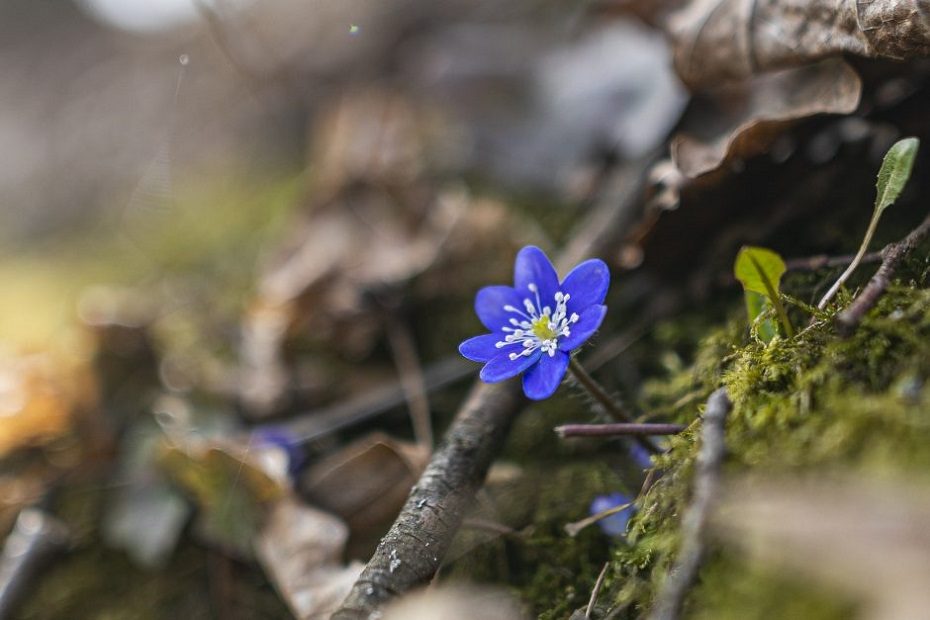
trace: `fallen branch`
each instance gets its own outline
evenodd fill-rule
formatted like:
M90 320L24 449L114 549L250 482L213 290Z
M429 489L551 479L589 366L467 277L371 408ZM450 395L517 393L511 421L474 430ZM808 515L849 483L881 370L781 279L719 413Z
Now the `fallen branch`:
M849 306L836 317L837 325L842 333L849 334L857 327L866 313L873 308L885 292L902 260L917 246L930 235L930 215L924 221L901 241L887 245L881 252L882 264L863 290Z
M513 420L526 403L518 382L510 381L498 384L477 384L457 415L442 445L437 449L394 524L379 544L373 556L341 607L331 616L335 620L351 620L369 618L388 600L417 586L428 583L437 570L477 490L483 483L487 470L500 451ZM641 216L638 200L653 156L649 156L609 174L588 218L572 236L572 240L560 254L558 264L563 267L577 263L581 258L604 253L621 232L629 229Z
M554 427L554 432L562 438L573 437L610 437L636 435L667 435L678 434L688 427L680 424L644 423L613 423L611 424L570 424Z
M675 620L680 617L685 598L696 578L705 555L705 531L708 518L719 491L721 467L725 453L724 429L727 416L732 406L725 389L721 387L708 398L706 410L703 416L702 443L697 459L693 500L684 515L682 523L682 542L677 562L671 571L662 590L659 594L655 608L649 616L650 620Z

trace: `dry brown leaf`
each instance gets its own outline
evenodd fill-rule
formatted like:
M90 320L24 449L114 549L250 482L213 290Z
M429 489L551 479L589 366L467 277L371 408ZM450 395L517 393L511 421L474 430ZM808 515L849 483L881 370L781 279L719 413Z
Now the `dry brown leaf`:
M0 458L19 448L43 443L67 433L76 421L76 415L93 407L96 397L96 382L90 367L88 356L59 355L48 352L25 354L17 354L11 351L0 351Z
M641 15L665 31L672 46L676 71L684 83L708 102L703 111L685 122L684 135L676 138L672 146L673 159L685 176L694 178L721 168L727 161L759 153L788 122L823 113L851 113L858 105L861 87L857 74L839 59L846 54L893 60L921 58L930 54L930 3L907 0L690 0L645 2L631 0L620 5Z
M736 544L760 562L817 579L847 592L866 605L868 618L906 620L925 619L930 603L930 529L930 488L898 481L864 481L860 476L840 478L821 476L812 480L778 480L742 479L728 484L725 498L712 521L715 532L725 540Z
M465 587L458 586L419 591L403 597L390 605L383 614L383 620L520 620L527 617L516 600L505 591L487 588Z
M761 73L805 65L826 58L848 54L897 60L930 55L930 4L910 0L875 0L868 2L852 0L692 0L679 6L665 17L664 26L673 42L676 68L683 81L695 90L731 81L742 81Z
M354 562L346 566L341 562L349 531L344 523L334 516L303 504L291 496L276 503L270 512L264 528L255 541L256 556L297 619L326 618L335 610L348 593L363 568L362 563Z
M310 502L343 518L354 532L365 533L394 519L429 459L429 451L426 447L399 441L381 433L374 433L358 440L308 469L302 476L298 486L303 494Z
M312 181L314 200L299 216L259 277L257 297L243 321L238 389L242 402L251 413L262 418L285 407L295 375L284 354L285 343L301 338L353 359L368 353L382 330L383 308L372 302L372 296L396 290L418 278L444 283L430 294L449 296L449 282L461 282L461 260L492 251L509 251L519 244L540 240L538 229L521 221L501 205L472 197L461 185L438 187L431 175L437 167L436 128L441 122L431 109L387 90L368 90L340 98L322 118L314 134ZM511 230L522 231L516 239Z
M813 65L756 76L745 83L720 89L695 104L693 112L682 132L673 139L671 146L672 157L683 175L693 178L712 172L728 161L764 152L782 130L795 121L818 114L849 114L857 108L863 86L856 72L843 60L831 59Z

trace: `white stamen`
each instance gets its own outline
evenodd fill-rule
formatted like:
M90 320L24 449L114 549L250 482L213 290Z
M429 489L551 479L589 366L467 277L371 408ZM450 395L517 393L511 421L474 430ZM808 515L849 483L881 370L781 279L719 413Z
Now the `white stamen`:
M504 340L495 344L498 348L519 344L523 347L519 353L509 353L509 359L515 360L522 356L529 356L538 350L553 357L558 349L559 339L569 337L571 333L570 326L579 321L581 317L576 313L567 316L567 304L571 296L558 290L554 295L555 308L549 305L543 305L536 283L530 283L526 286L534 294L535 300L527 298L522 300L526 313L509 304L503 307L504 311L516 314L523 319L511 318L507 321L514 327L503 327L502 331L506 334ZM535 331L544 326L548 338L544 338Z

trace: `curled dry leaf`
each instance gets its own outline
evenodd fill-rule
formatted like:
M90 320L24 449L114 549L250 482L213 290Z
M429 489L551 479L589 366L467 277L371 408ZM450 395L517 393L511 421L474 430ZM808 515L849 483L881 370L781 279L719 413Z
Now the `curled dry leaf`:
M754 155L766 150L776 136L790 124L802 118L824 113L845 114L853 112L858 105L862 88L860 78L847 63L838 59L829 59L813 65L757 76L745 83L722 88L696 102L691 115L680 133L673 139L671 147L672 157L683 174L693 178L712 172L732 159Z
M364 534L388 523L396 516L429 459L429 451L426 447L399 441L380 433L374 433L358 440L308 469L301 478L298 486L301 492L310 502L343 518L354 533Z
M697 90L731 81L743 81L761 73L805 65L826 58L847 54L899 60L930 55L930 3L925 0L875 0L868 2L852 0L692 0L680 3L664 18L664 26L673 43L676 69L685 83Z
M354 562L346 566L341 562L349 530L342 521L332 515L301 503L289 495L275 504L270 510L267 521L255 542L256 556L273 583L296 617L300 619L328 617L345 597L363 569L362 563Z
M260 417L282 409L289 401L288 387L296 383L282 349L298 337L350 358L367 354L382 328L383 309L371 303L372 294L395 290L414 280L440 272L445 287L432 294L449 296L449 282L460 283L462 259L540 239L514 239L507 231L536 229L508 220L517 218L499 205L475 199L459 186L437 186L432 175L438 165L437 126L444 126L431 109L394 93L377 90L360 92L338 100L330 112L322 115L313 152L313 200L289 229L288 237L275 248L258 281L258 295L243 321L239 396L250 412Z
M239 557L251 557L252 541L264 521L268 507L285 495L286 491L279 482L267 474L261 464L254 461L245 449L235 444L194 439L176 443L165 441L158 456L159 464L169 477L193 498L199 509L196 525L198 534L207 541Z
M432 265L467 204L462 192L437 192L421 177L432 158L436 121L430 111L394 93L377 90L353 93L336 101L323 115L314 132L312 182L314 199L289 228L289 235L271 253L271 257L258 279L258 296L244 320L242 330L240 397L249 410L258 415L269 415L286 403L286 388L291 379L281 350L287 338L296 333L349 355L362 355L369 349L380 327L377 309L372 308L367 295L402 285Z
M893 60L920 58L930 54L930 3L926 0L876 0L868 2L845 0L684 0L645 3L635 0L623 4L630 10L641 14L666 32L672 45L676 71L689 88L710 102L684 121L684 134L675 140L672 149L674 159L684 175L693 178L712 172L730 160L755 154L766 148L772 136L782 130L788 122L823 113L849 114L857 107L862 87L856 73L839 59L846 54Z
M828 476L812 480L776 480L742 479L726 485L727 493L713 519L713 528L719 536L747 551L753 558L797 574L814 578L845 591L866 605L867 618L894 618L904 620L925 618L930 604L930 537L926 525L930 520L930 487L897 481L865 481L860 476L835 479Z

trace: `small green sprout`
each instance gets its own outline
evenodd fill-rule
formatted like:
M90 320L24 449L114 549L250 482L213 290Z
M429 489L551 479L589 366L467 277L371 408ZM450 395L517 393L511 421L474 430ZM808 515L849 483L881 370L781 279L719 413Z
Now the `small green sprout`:
M910 178L919 143L918 138L910 137L896 142L886 154L877 177L877 192L873 215L861 245L854 259L820 301L816 307L822 311L854 271L867 251L883 211L895 202Z
M786 337L793 337L794 330L781 299L780 290L780 280L786 269L785 263L777 253L764 248L745 246L738 253L734 266L734 275L743 285L750 322L755 322L765 310L767 305L771 305L775 311ZM759 323L758 332L760 338L766 342L770 341L776 334L776 327L772 322L763 320Z

